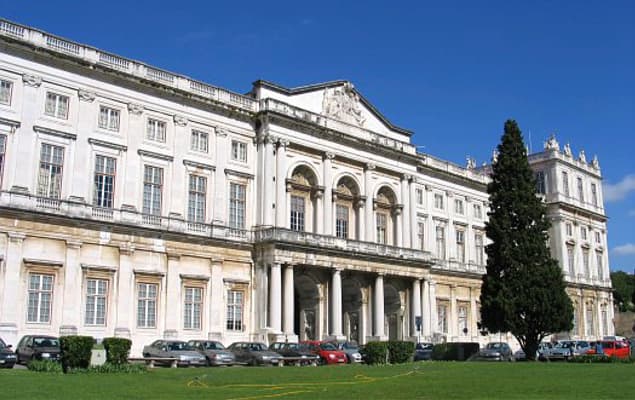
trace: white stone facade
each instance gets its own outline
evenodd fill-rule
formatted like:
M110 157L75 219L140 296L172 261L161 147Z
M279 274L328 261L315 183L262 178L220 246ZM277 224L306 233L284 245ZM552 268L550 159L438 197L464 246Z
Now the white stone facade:
M363 343L372 338L487 341L477 330L480 278L485 269L486 173L469 162L466 169L417 151L410 141L411 132L391 124L347 82L339 81L290 89L259 80L248 95L240 95L23 26L0 20L0 172L0 336L10 343L29 333L131 337L135 354L154 338L213 338L228 344L236 340L285 340L334 337L355 339ZM545 198L554 224L550 243L554 256L562 261L571 296L577 304L575 336L591 338L612 333L612 302L599 165L574 158L550 143L544 152L530 156L531 164L545 176ZM565 196L560 179L564 170L570 174L570 193ZM567 251L571 248L575 255L570 274ZM578 194L577 178L582 178L583 200Z

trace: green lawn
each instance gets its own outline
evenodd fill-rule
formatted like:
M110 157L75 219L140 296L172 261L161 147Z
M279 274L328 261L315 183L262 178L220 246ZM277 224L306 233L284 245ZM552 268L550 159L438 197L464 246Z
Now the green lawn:
M0 370L0 392L2 398L11 399L221 399L366 399L475 399L479 398L498 399L635 399L635 364L504 363L423 362L423 363L379 367L359 366L256 368L243 367L221 368L179 369L159 368L144 374L90 374L56 375L20 370Z

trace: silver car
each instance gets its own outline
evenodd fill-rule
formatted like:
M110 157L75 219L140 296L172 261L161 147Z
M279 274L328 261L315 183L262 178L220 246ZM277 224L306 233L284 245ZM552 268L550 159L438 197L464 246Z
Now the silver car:
M205 356L207 361L207 364L211 366L234 365L236 361L235 356L232 352L228 350L218 341L200 340L191 340L186 344Z
M173 362L169 359L176 359L177 366L205 366L207 362L205 356L189 346L186 342L175 340L157 340L151 344L144 347L142 353L145 358L166 359L165 364L170 364ZM161 362L161 360L156 360L157 362Z

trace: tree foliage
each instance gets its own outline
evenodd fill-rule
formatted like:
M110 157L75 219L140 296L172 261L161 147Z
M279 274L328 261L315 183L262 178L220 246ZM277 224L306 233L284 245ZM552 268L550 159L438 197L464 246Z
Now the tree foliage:
M618 307L620 312L631 311L635 311L635 276L622 271L615 271L610 274L613 290L614 288L614 302Z
M492 333L512 332L527 355L535 354L540 341L549 334L572 329L573 306L566 292L561 269L557 261L552 258L547 244L550 222L547 217L545 205L536 194L534 175L528 163L527 154L520 129L514 120L507 120L501 142L498 146L498 158L493 162L491 180L487 189L490 199L489 220L486 225L486 233L491 242L486 247L487 259L487 271L483 278L481 293L481 326Z

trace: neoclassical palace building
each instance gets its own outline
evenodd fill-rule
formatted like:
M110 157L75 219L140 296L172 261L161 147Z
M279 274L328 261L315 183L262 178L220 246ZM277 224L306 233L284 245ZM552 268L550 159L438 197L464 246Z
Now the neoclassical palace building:
M24 334L119 336L132 338L134 354L155 338L208 338L225 342L348 338L364 343L372 339L489 341L478 329L480 279L485 270L488 166L478 166L470 159L465 168L417 151L411 140L412 132L391 123L346 80L291 88L257 80L249 93L242 95L19 24L0 20L0 337L13 345ZM549 242L553 256L560 261L575 309L574 329L566 336L590 339L613 333L613 313L601 175L597 158L588 161L550 138L541 152L529 156L553 225Z

